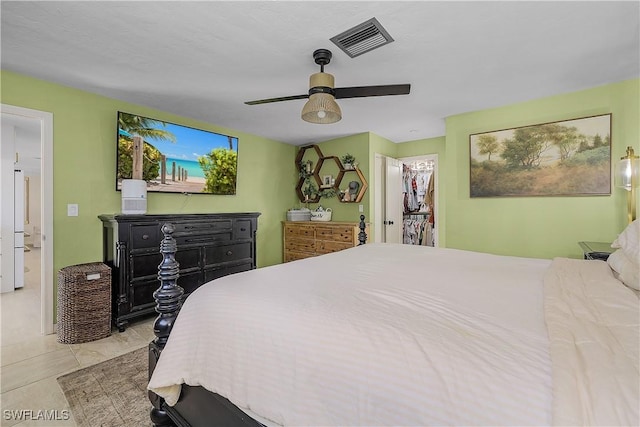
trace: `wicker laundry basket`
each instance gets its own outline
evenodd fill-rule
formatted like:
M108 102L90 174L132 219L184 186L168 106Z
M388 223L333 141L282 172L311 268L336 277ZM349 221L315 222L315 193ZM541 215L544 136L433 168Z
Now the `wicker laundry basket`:
M111 334L111 269L105 264L98 262L71 266L63 268L58 272L57 311L57 342L71 344L88 342L106 337Z

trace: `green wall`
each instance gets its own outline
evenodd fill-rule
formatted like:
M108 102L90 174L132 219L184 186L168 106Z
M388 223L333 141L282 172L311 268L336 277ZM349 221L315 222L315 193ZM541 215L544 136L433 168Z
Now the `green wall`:
M321 205L332 208L334 221L354 221L359 215L358 206L362 205L368 222L374 223L374 153L399 158L438 153L439 161L439 246L502 254L547 258L558 256L581 257L578 240L612 241L625 226L626 192L613 187L611 196L581 197L469 198L469 134L607 113L612 113L613 161L620 159L629 144L640 153L640 79L628 81L503 107L453 116L446 119L446 136L397 144L369 132L317 143L325 156L341 156L348 152L356 157L370 186L361 203L341 203L336 199L321 199ZM281 263L282 249L281 223L288 208L302 206L293 190L297 181L297 172L294 163L297 147L260 137L4 71L1 75L2 103L51 112L54 116L54 268L102 259L101 226L97 214L119 212L121 194L114 189L116 111L120 110L240 137L237 196L149 194L148 213L187 213L253 211L261 212L258 234L258 266ZM66 217L67 203L78 203L79 217ZM325 174L337 173L328 166ZM348 182L346 176L341 188Z
M349 152L360 160L368 158L368 168L363 161L359 163L369 183L369 189L363 200L364 212L369 222L374 223L375 189L371 187L375 179L375 153L397 158L437 154L439 163L438 212L438 233L440 246L500 254L541 258L552 258L558 256L581 258L582 254L577 242L583 240L611 242L626 225L626 191L613 187L610 196L484 198L469 198L469 134L603 114L612 113L612 184L613 180L613 164L624 155L627 145L640 153L640 78L618 83L497 108L453 116L446 119L446 135L442 137L395 143L372 133L359 134L318 144L325 155L340 155ZM335 220L351 221L359 215L356 206L321 200L321 205L333 207Z
M614 163L624 155L627 146L632 146L636 152L640 151L639 108L640 92L639 79L623 82L488 110L452 116L446 119L446 162L440 171L446 187L446 237L447 247L510 255L544 258L562 256L579 258L582 254L578 246L577 241L613 241L626 224L626 191L613 187L610 196L477 198L469 198L469 134L597 115L612 112L612 159Z
M64 266L102 260L102 224L97 216L104 213L118 213L121 207L120 192L115 191L116 145L116 114L119 110L239 137L237 194L232 196L166 194L148 193L148 214L178 213L237 212L241 211L262 212L258 222L257 243L257 262L260 267L280 263L282 259L282 238L280 221L285 218L286 209L297 200L293 191L282 191L294 188L297 175L293 160L296 147L261 137L97 95L2 70L1 79L1 103L54 113L54 267L56 272ZM80 216L70 218L66 215L68 203L78 203Z

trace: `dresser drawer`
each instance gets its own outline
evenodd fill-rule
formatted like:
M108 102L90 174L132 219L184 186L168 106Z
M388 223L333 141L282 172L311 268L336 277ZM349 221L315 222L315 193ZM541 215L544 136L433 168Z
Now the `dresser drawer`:
M160 284L159 280L149 280L145 281L132 283L130 289L129 288L130 294L129 296L130 300L131 312L153 307L155 303L153 296L154 291L159 288Z
M159 288L160 283L158 279L136 282L132 282L130 290L131 312L147 309L155 306L155 301L152 294ZM202 272L198 270L189 272L181 272L177 281L177 284L184 289L184 295L188 295L196 289L203 283Z
M316 251L319 253L328 253L335 252L354 247L352 243L347 243L332 241L322 241L318 243Z
M234 240L252 239L252 227L251 220L238 219L234 223L233 227L234 231Z
M130 225L130 238L129 240L132 250L138 249L159 248L160 241L162 240L160 226L157 224L148 224L144 225Z
M183 248L190 245L200 246L208 244L223 242L228 242L232 240L232 234L231 230L224 232L220 232L213 234L190 234L175 236L174 237L179 248Z
M131 280L134 281L140 278L145 278L149 276L157 276L158 272L158 267L162 260L162 256L159 252L157 253L136 254L131 256ZM200 267L201 253L199 247L193 248L179 248L175 256L176 260L179 264L180 270Z
M288 262L307 258L312 257L316 255L315 253L305 253L286 250L284 254L284 262Z
M296 237L306 237L313 238L315 235L315 226L311 226L295 225L285 224L285 236Z
M251 243L247 242L248 243L239 243L227 245L205 247L205 264L207 267L211 265L224 263L246 259L252 257L251 250Z
M297 251L306 252L314 252L316 248L316 241L309 239L286 239L285 250Z
M193 221L187 222L176 222L175 225L174 237L177 233L179 235L184 233L195 234L203 234L227 231L232 231L232 219L225 219L223 220L213 220L198 222Z
M353 242L354 238L354 231L353 227L345 226L340 226L336 227L318 227L316 230L316 238L318 239L331 240L345 242Z

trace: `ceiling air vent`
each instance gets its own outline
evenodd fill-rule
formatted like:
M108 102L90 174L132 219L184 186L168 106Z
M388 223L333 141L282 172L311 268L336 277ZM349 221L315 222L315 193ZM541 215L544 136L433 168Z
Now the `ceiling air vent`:
M334 43L348 55L352 58L368 52L393 41L394 40L376 19L373 18L352 28L330 39Z

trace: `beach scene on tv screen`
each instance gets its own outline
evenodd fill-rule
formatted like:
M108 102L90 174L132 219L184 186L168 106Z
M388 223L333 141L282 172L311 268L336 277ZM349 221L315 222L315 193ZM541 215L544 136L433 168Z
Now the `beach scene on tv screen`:
M236 191L238 138L175 124L132 114L118 112L118 152L117 189L121 191L122 179L145 179L148 191L166 192L219 194L233 195ZM135 144L136 137L140 137L143 142L140 146Z

